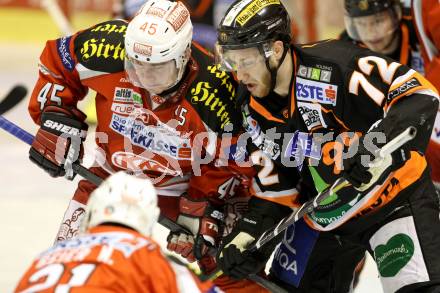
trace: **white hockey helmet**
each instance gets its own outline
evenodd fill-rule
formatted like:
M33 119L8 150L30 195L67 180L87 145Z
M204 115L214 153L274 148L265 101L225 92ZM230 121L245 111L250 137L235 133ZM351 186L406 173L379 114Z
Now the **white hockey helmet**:
M128 25L125 37L125 48L127 57L125 64L125 68L131 81L137 86L145 88L155 94L159 94L156 89L169 89L180 81L184 72L190 56L190 49L192 38L193 27L190 18L190 14L188 10L182 2L173 2L165 0L150 0L145 3ZM167 80L166 77L170 70L176 71L172 80ZM153 76L157 66L157 77Z
M154 186L149 180L138 178L120 171L112 175L108 178L96 189L92 193L87 204L85 215L81 224L81 232L85 232L89 228L105 223L118 223L132 228L146 236L151 235L154 224L156 223L159 215L159 209L157 206L157 195Z

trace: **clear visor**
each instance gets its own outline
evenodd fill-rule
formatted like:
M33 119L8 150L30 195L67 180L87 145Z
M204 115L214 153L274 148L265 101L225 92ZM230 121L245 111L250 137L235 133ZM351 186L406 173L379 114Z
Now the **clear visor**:
M172 60L160 63L147 63L136 60L126 56L125 61L125 70L130 81L132 83L136 86L144 88L152 94L159 94L175 85L177 82L178 70L176 66L175 60Z
M241 70L250 70L257 67L259 65L265 63L265 58L256 47L241 49L234 49L236 50L228 49L224 49L221 45L216 44L215 49L215 62L219 65L221 70L226 71L232 72L236 72L240 69Z
M346 25L347 33L352 39L366 43L372 43L379 42L387 38L390 38L399 26L399 21L394 10L392 9L387 9L387 10L371 15L367 16L353 17L346 15L344 20Z

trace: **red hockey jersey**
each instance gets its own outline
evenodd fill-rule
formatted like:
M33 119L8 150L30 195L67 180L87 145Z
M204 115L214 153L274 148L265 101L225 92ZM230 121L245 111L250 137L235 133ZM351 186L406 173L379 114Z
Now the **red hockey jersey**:
M33 91L28 109L35 122L39 123L40 114L46 105L55 104L76 108L78 103L87 93L89 88L96 91L97 128L96 139L98 150L95 165L92 170L102 177L118 170L126 170L140 176L145 176L153 180L160 196L159 204L164 212L164 198L169 199L187 192L194 197L208 197L226 199L234 194L234 189L240 182L239 177L252 172L252 168L239 168L227 162L234 154L229 151L240 128L240 114L234 107L236 82L232 76L220 70L215 66L211 55L194 42L187 72L179 89L169 100L154 110L150 107L150 101L161 97L150 97L148 92L131 84L126 77L124 69L124 35L128 24L122 20L111 20L94 26L68 37L48 41L40 57L39 78ZM94 186L86 181L81 181L73 199L85 204ZM171 209L169 217L175 216L175 209Z
M91 229L89 233L76 238L58 243L38 256L24 275L17 286L15 292L101 292L125 292L129 293L140 292L172 293L183 292L209 292L214 286L209 282L202 283L185 267L169 262L161 253L159 245L149 238L145 237L131 229L113 226L99 226Z

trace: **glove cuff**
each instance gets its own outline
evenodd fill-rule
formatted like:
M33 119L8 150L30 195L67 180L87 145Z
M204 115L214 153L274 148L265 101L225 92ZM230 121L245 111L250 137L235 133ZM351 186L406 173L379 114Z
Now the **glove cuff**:
M196 218L204 217L208 217L220 221L224 221L224 214L210 204L206 199L200 200L191 199L185 195L180 197L179 204L179 210L181 214L191 217L198 217Z
M88 127L86 123L80 121L72 114L69 115L69 112L59 107L60 110L56 111L46 111L42 113L41 118L41 128L49 132L58 136L65 135L70 136L79 137L83 140L86 138L87 134ZM56 108L55 106L51 108Z

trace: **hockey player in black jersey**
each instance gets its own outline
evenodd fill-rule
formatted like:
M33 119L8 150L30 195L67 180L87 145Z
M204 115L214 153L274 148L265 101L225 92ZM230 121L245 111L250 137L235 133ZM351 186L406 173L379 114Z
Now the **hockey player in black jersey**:
M344 10L345 30L341 33L340 38L342 40L350 41L358 45L366 47L371 50L385 55L396 60L400 63L406 65L419 72L424 73L424 66L411 13L411 7L404 5L398 0L344 0Z
M377 263L383 287L386 292L437 292L440 288L440 235L439 202L429 175L429 170L424 154L438 107L438 94L435 88L417 72L387 57L342 41L330 40L299 46L290 43L289 19L286 10L278 0L242 0L234 3L228 10L219 27L218 48L219 61L225 69L232 70L251 96L242 95L242 109L245 127L252 139L255 150L250 155L259 173L252 185L255 197L250 201L250 210L239 222L234 231L224 239L218 257L218 263L225 274L241 279L262 269L276 244L276 240L252 255L245 249L266 229L291 212L287 206L293 207L308 199L307 195L294 189L300 181L321 191L343 176L350 184L333 194L300 222L287 231L275 255L270 277L287 288L291 292L350 292L354 267L368 250ZM418 136L374 165L369 164L374 157L375 151L410 126L416 127ZM291 183L284 191L282 182Z

